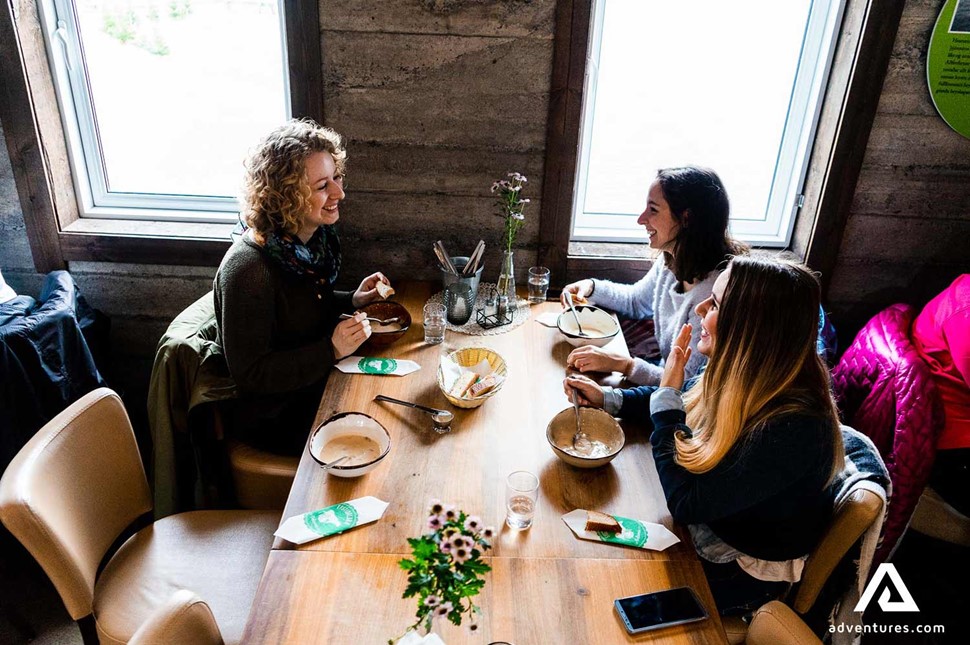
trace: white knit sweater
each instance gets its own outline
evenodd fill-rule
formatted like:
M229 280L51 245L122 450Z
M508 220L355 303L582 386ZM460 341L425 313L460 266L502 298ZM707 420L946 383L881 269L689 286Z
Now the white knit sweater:
M696 305L710 297L718 271L713 271L686 292L679 292L679 282L672 271L667 268L661 254L655 261L649 272L635 284L620 284L605 280L594 279L594 289L590 300L595 304L632 318L644 319L652 316L662 359L666 359L683 324L691 322L693 329L690 345L693 351L685 370L685 379L689 379L699 371L707 361L696 349L700 334L700 318L694 311ZM658 385L664 368L635 357L633 370L627 379L637 385Z

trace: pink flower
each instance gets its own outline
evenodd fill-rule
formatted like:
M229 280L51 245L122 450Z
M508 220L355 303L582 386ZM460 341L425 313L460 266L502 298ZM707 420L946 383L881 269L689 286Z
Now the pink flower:
M454 545L452 541L448 539L444 539L439 546L439 551L446 553L451 553L454 547Z
M443 526L444 522L440 515L431 515L428 519L427 523L429 528L433 530L438 530Z
M426 607L433 608L440 604L441 600L437 595L432 594L428 596L424 599L423 603Z
M472 619L468 626L468 631L472 634L477 634L480 629L480 625L476 620Z
M495 534L495 528L491 526L487 526L482 532L482 537L487 540L491 540Z
M452 611L453 607L452 603L449 601L439 605L435 608L434 612L436 616L445 616Z
M453 548L451 555L456 563L462 563L466 561L471 558L471 549L467 546L463 545L459 547L457 546Z
M450 539L453 547L457 547L470 546L470 542L466 543L466 539L463 535L459 534L454 536Z
M432 499L429 503L429 515L437 515L441 514L444 508L443 504L440 500L436 499Z
M472 515L465 519L464 528L469 531L476 534L481 530L482 526L482 522L480 517Z
M455 520L458 516L457 507L453 504L449 504L444 506L444 514L445 518L449 521Z

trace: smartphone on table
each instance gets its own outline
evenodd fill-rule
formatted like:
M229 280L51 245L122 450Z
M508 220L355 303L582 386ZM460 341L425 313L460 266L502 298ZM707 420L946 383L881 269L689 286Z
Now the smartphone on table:
M692 590L686 586L669 590L616 599L613 605L629 633L634 634L666 627L699 621L709 617Z

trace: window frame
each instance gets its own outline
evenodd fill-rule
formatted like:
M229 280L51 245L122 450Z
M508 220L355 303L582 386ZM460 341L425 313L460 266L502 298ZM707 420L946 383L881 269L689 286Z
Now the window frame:
M5 89L0 99L0 115L35 266L40 273L63 268L72 260L205 266L217 266L230 244L229 234L236 217L227 217L227 223L185 222L174 228L172 220L141 220L80 217L79 203L68 155L67 143L53 82L37 4L31 0L8 0L0 15L0 85ZM319 7L315 0L283 0L291 113L296 117L308 117L324 123L322 54L320 36Z
M821 104L818 126L806 170L804 201L793 226L794 233L788 247L822 274L823 289L827 286L834 267L899 24L907 0L847 0L837 38L829 83ZM602 277L622 279L634 271L645 271L650 265L639 244L619 243L608 245L608 253L587 254L585 244L572 239L573 206L577 188L580 136L585 89L586 62L590 46L593 0L563 0L557 4L551 89L540 225L539 263L550 268L558 286L583 277L594 267Z

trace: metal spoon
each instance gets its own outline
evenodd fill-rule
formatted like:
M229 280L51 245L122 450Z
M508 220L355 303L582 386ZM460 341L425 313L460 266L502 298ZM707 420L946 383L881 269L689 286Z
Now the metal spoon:
M566 300L568 304L569 308L572 313L576 323L578 331L578 336L585 338L590 338L589 334L585 333L582 329L578 316L573 304L572 292L566 291L567 296Z
M321 464L321 468L324 470L329 470L352 457L350 455L346 455L333 461L328 464Z
M382 401L402 405L423 411L431 415L435 431L441 434L447 433L451 430L450 425L454 418L454 414L449 411L430 407L410 402L399 400L379 394L375 397L374 401Z
M394 317L387 319L380 319L367 316L366 320L370 322L375 323L379 325L384 326L401 322L401 317ZM339 316L340 319L348 319L353 318L353 315L344 313Z
M592 444L588 437L582 429L580 408L579 401L579 394L574 388L571 399L574 408L576 423L576 433L573 438L573 447L577 452L588 455L592 449Z

